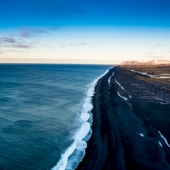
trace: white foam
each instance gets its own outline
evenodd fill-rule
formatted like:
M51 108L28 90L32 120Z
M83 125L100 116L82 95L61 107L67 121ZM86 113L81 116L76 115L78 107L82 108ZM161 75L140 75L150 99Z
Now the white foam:
M160 141L158 141L159 145L162 147L163 147Z
M141 72L133 70L130 71L134 72L139 73L143 75L149 76L149 77L153 78L156 77L145 72Z
M92 102L91 104L92 98L93 94L94 96L95 91L95 87L99 79L108 73L109 69L107 71L92 82L88 90L87 91L87 96L82 107L82 110L80 114L80 118L82 122L82 124L80 128L77 132L74 137L74 140L72 144L66 149L64 153L61 154L61 157L59 161L51 170L65 170L67 166L68 162L68 159L71 154L76 150L77 150L85 152L85 148L87 147L87 143L83 140L88 135L91 130L91 126L89 122L86 122L89 120L91 111L93 107ZM71 164L71 163L72 162L68 163ZM70 164L69 166L71 166Z
M108 85L110 85L111 79L111 75L108 80Z
M90 119L90 114L88 113L81 113L80 116L81 120L86 121L88 121L89 117Z
M125 91L124 87L115 79L115 82Z
M54 167L50 170L65 170L65 169L67 165L68 157L73 153L76 148L76 141L74 141L70 147L66 149L66 150L61 156L61 158L55 167Z
M81 141L77 141L76 145L76 149L82 151L86 149L87 145L88 144L84 141L80 140Z
M136 134L138 134L143 137L144 137L144 134L136 132Z
M164 76L169 75L170 75L170 74L160 74L162 75L166 75Z
M82 113L88 112L92 110L93 106L90 102L92 101L86 100L86 103L83 104L82 109Z
M144 135L140 133L140 136L144 137Z
M86 137L86 136L88 133L90 129L90 123L88 122L86 122L82 124L80 129L79 130L76 134L74 138L76 140L81 140Z
M127 98L122 96L121 96L119 92L117 92L118 96L125 100L126 102Z
M161 78L166 79L166 78L169 79L170 77L170 76L167 76L170 74L164 74L156 75L152 75L145 72L141 72L133 70L131 70L131 71L142 74L143 75L144 75L148 76L152 78L161 79Z
M110 85L111 81L111 77L114 75L114 71L110 77L109 77L108 81L108 85Z
M115 79L115 81L121 88L123 90L126 92L127 92L121 84ZM125 100L127 100L127 98L122 96L121 96L119 92L117 92L119 96ZM130 96L129 94L129 98L132 98L131 94Z
M160 79L162 78L165 79L169 79L170 77L168 76L159 76L154 78Z
M164 140L168 147L170 147L170 146L166 138L162 135L160 131L158 131L160 135Z

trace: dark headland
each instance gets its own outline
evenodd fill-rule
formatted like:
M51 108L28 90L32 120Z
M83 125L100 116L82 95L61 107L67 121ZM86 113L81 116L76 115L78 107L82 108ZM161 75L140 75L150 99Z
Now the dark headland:
M92 135L88 142L85 156L78 166L76 170L151 170L170 170L170 91L170 84L164 82L152 81L148 75L133 71L131 71L131 68L123 67L118 66L109 70L107 74L98 81L93 99L93 105L92 115L93 113Z

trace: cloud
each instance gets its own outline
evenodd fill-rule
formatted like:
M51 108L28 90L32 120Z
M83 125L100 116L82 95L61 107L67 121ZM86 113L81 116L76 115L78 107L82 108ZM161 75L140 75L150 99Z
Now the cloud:
M17 41L13 38L7 37L2 37L1 39L0 37L1 44L2 42L9 43L15 43Z
M4 52L0 51L0 55L4 53L10 52L23 53L30 53L28 51L24 51L19 49L14 50L16 49L12 50L6 50L2 51Z
M147 52L145 52L147 56L147 57L152 58L158 58L165 57L161 55L167 53L168 49L166 45L164 44L157 44L152 46L151 46Z
M8 51L13 52L23 53L27 53L29 52L17 50L10 50Z
M28 38L33 36L28 32L25 31L21 33L21 37Z
M1 0L0 3L0 18L4 26L16 27L17 26L49 26L68 25L78 23L82 23L82 19L87 17L87 14L82 3L77 0L75 1L65 0L67 1L57 0L10 0L12 1L6 0Z
M47 19L52 18L63 18L78 17L82 17L86 16L86 12L81 8L75 5L74 4L74 3L65 2L53 0L48 1L46 0L35 0L37 1L30 0L26 8L26 11L30 14L39 17L46 17ZM31 1L33 2L30 2Z
M69 43L71 44L61 44L60 47L64 47L75 46L85 46L89 44L85 42L80 42L82 43L74 44Z
M147 55L154 55L155 53L150 52L146 52Z
M28 38L36 36L39 34L48 34L48 32L44 30L38 28L34 28L25 27L21 28L21 37L26 38Z
M51 26L47 28L50 30L58 30L62 27L60 26Z
M89 44L85 42L84 42L82 42L76 45L80 46L84 46Z
M28 49L34 47L32 45L20 43L18 43L13 45L10 47L19 48L23 48Z
M166 45L163 44L158 44L154 45L154 47L162 47Z
M22 48L27 49L35 47L37 44L37 42L26 42L22 39L18 39L9 37L0 37L0 45L1 47L14 48Z
M148 58L159 59L166 58L168 57L162 56L145 56Z
M35 29L32 30L32 32L42 34L46 33L45 34L49 33L47 31L35 28Z

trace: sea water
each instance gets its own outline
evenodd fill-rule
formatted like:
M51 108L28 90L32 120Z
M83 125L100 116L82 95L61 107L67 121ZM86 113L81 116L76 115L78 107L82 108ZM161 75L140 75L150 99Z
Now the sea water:
M88 140L92 132L90 127L92 122L91 110L93 106L91 101L98 78L111 66L97 65L36 65L22 64L18 65L14 64L1 64L0 67L0 144L0 169L40 170L55 169L59 170L68 169L75 169L78 164L84 156L87 145L86 141Z

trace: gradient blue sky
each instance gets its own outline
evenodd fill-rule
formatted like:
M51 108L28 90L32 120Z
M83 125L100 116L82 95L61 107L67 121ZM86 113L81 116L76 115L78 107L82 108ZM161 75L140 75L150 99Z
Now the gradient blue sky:
M63 62L72 63L76 62L81 63L118 63L124 60L140 60L163 59L170 59L170 0L94 0L22 0L1 0L0 5L0 62Z

